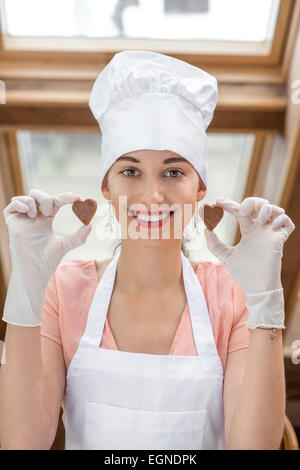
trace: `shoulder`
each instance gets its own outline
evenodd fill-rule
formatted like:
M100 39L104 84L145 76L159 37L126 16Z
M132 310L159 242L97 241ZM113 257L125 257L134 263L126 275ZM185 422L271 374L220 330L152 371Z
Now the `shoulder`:
M232 316L232 320L234 321L236 315L240 315L245 309L247 297L243 290L222 263L215 263L208 261L198 263L197 272L197 276L202 287L207 300L209 301L210 305L213 305L225 314L225 311Z
M96 270L95 260L71 259L67 259L60 262L55 272L55 276L57 283L61 285L66 284L71 287L72 286L74 287L78 285L78 283L88 283L97 279Z
M234 280L230 274L227 270L222 263L217 263L210 261L201 261L199 262L194 262L196 266L197 272L201 273L202 274L210 275L213 273L219 278L226 278L230 280Z
M55 274L57 278L61 278L68 277L68 279L73 278L88 278L92 278L91 277L100 279L107 266L111 262L113 258L112 257L101 260L92 259L94 260L71 259L63 260L59 265L56 270Z
M216 273L214 274L219 277L228 276L229 274L228 272L223 265L223 264L219 263L215 263L211 261L199 261L201 262L190 261L194 264L196 272L202 275L211 275L212 273Z
M222 302L233 298L234 294L240 294L241 297L243 294L241 289L235 280L227 270L222 263L215 263L211 261L202 261L198 263L196 271L197 276L204 290L207 295L212 295L219 299Z
M95 259L90 260L76 259L67 259L60 262L55 272L55 278L58 298L65 311L65 317L69 311L76 309L81 305L84 310L86 309L85 305L89 305L99 281L98 277L98 273L104 272L105 266L111 260L109 259L99 261Z
M90 268L96 260L71 259L67 259L60 262L56 270L56 274L59 274L63 272L72 272L81 271Z

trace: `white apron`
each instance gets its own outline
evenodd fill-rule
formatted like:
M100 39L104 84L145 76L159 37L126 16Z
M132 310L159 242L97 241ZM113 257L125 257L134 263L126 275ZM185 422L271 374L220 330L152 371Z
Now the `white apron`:
M223 371L221 362L217 352L205 298L199 281L190 263L181 250L183 280L190 314L197 356L162 355L126 352L100 348L101 339L113 289L118 261L120 253L115 256L107 267L98 285L90 307L85 330L68 370L66 381L65 428L66 450L76 449L133 450L139 449L148 450L175 450L226 449L224 425L223 398Z

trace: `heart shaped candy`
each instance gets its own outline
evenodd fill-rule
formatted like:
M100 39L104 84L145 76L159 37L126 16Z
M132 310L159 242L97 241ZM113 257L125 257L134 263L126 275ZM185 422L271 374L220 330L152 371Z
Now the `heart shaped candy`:
M203 204L205 205L201 207L199 211L200 216L204 222L208 230L213 230L218 224L223 217L224 213L224 209L221 207L217 205L213 205Z
M94 216L95 213L97 209L97 203L95 200L91 199L86 199L85 201L79 200L74 201L72 205L72 209L76 216L87 226Z

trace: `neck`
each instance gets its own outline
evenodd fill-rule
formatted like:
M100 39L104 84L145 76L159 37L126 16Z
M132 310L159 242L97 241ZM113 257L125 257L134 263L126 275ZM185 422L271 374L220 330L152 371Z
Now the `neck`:
M137 293L141 292L154 295L158 292L165 291L176 288L182 283L181 269L181 240L174 240L174 243L161 243L157 246L130 240L123 240L116 275L116 281L120 290L127 293Z

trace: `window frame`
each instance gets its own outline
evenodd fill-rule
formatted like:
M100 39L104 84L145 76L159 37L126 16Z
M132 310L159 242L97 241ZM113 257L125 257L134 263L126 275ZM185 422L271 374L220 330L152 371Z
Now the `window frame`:
M290 27L296 2L296 0L281 0L274 36L269 53L265 53L268 49L268 43L242 42L179 40L164 40L129 38L51 38L11 36L6 34L4 3L0 1L2 56L7 57L17 57L26 54L27 58L38 57L41 53L49 58L60 55L67 61L87 59L87 53L89 59L100 61L104 60L108 53L113 54L122 50L132 49L151 50L177 56L184 56L186 61L189 57L197 57L197 61L204 67L208 65L235 65L244 66L255 65L274 66L279 65L285 48L287 35ZM187 51L187 44L191 49ZM222 54L218 53L222 48Z

